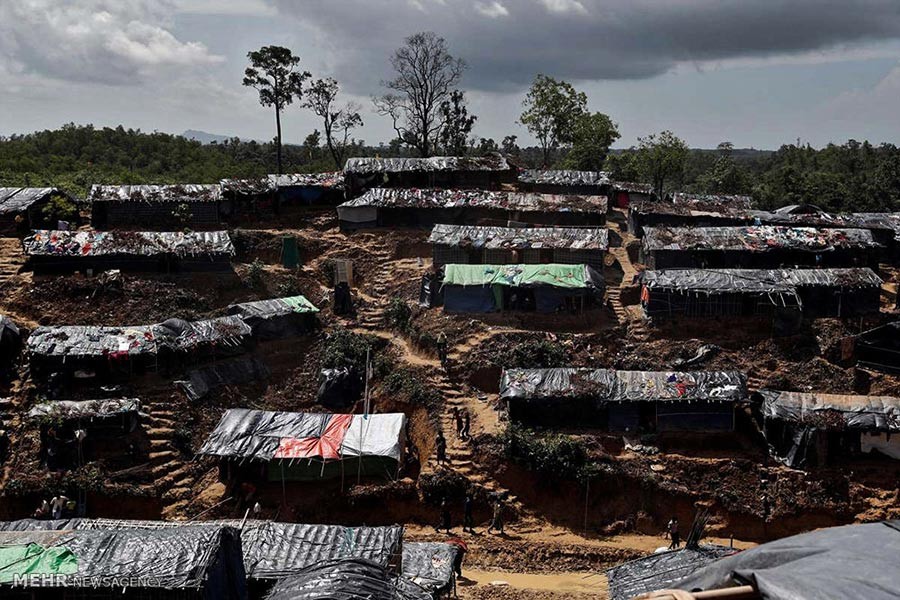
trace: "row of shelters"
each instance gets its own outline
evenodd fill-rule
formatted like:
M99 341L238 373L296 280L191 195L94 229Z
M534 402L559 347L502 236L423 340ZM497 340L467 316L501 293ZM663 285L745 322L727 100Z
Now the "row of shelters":
M738 407L750 407L759 425L747 433L762 432L773 458L791 467L806 468L830 464L842 458L878 453L893 459L900 459L900 398L762 389L748 391L746 375L737 371L637 371L579 368L550 368L546 369L508 369L503 371L500 384L500 397L506 404L510 420L531 426L548 427L586 427L627 434L732 432L737 430Z
M458 549L449 543L404 541L402 526L355 527L249 520L174 522L74 518L59 520L27 520L0 522L0 590L9 598L106 597L175 599L242 600L260 598L271 600L325 600L331 598L366 598L372 600L428 600L444 596L454 588L453 564Z

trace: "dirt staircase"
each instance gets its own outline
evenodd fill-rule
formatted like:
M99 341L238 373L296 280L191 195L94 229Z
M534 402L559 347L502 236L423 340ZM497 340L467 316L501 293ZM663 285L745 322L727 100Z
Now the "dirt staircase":
M149 460L153 477L153 485L165 500L186 501L191 494L193 481L191 463L184 460L174 441L174 435L178 425L177 414L162 403L154 403L150 406L146 432L150 443Z
M366 301L365 306L357 306L357 326L363 329L372 331L384 328L384 314L389 298L389 292L388 283L394 275L391 260L391 256L389 252L383 250L375 252L381 266L377 269L375 278L371 283L370 288L373 294L367 295L357 291L357 297Z
M18 238L0 238L0 289L3 289L9 281L19 274L26 261L26 258L22 249L21 242Z

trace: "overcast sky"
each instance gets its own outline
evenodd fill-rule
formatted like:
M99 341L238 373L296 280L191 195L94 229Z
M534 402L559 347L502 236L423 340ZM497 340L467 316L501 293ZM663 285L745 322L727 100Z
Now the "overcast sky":
M474 133L499 140L509 133L528 144L529 134L516 122L525 88L538 72L566 79L588 94L590 109L608 113L620 126L623 147L648 133L670 128L694 147L712 147L725 139L740 147L772 148L799 139L817 146L850 138L900 144L900 0L0 0L0 135L58 127L66 121L179 133L188 129L266 140L275 135L272 110L259 107L255 91L240 85L248 51L270 43L292 48L315 77L335 76L348 98L362 103L365 126L359 136L371 144L391 139L390 122L371 112L370 96L380 93L380 81L391 76L389 55L411 33L431 29L447 39L452 53L469 63L461 87L467 91L471 111L479 116ZM296 104L285 114L285 140L299 142L319 123Z

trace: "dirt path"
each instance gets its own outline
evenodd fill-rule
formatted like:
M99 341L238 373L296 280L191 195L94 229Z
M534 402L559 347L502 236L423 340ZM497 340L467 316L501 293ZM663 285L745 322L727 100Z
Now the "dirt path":
M472 591L478 587L508 587L524 590L555 592L569 594L577 593L594 595L598 598L606 598L607 588L606 577L601 574L574 572L569 572L542 574L507 573L498 571L487 571L468 569L464 569L463 573L464 577L456 584L461 597L467 596L466 592Z

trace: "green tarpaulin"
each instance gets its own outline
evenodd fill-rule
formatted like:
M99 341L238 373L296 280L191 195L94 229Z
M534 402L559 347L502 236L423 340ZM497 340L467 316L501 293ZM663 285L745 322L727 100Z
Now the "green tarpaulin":
M0 583L11 583L16 575L52 575L75 574L78 569L77 558L72 551L64 547L56 547L44 548L37 544L32 544L0 547Z
M319 312L318 308L314 306L311 302L302 295L295 296L280 298L283 302L292 308L295 313Z
M291 236L284 236L282 239L283 244L282 251L282 263L285 268L297 268L299 265L299 251L296 237Z
M595 287L595 283L586 266L582 264L529 264L507 265L448 264L445 267L443 284L448 285L473 286L502 285L516 287L549 286L563 288L580 288Z

